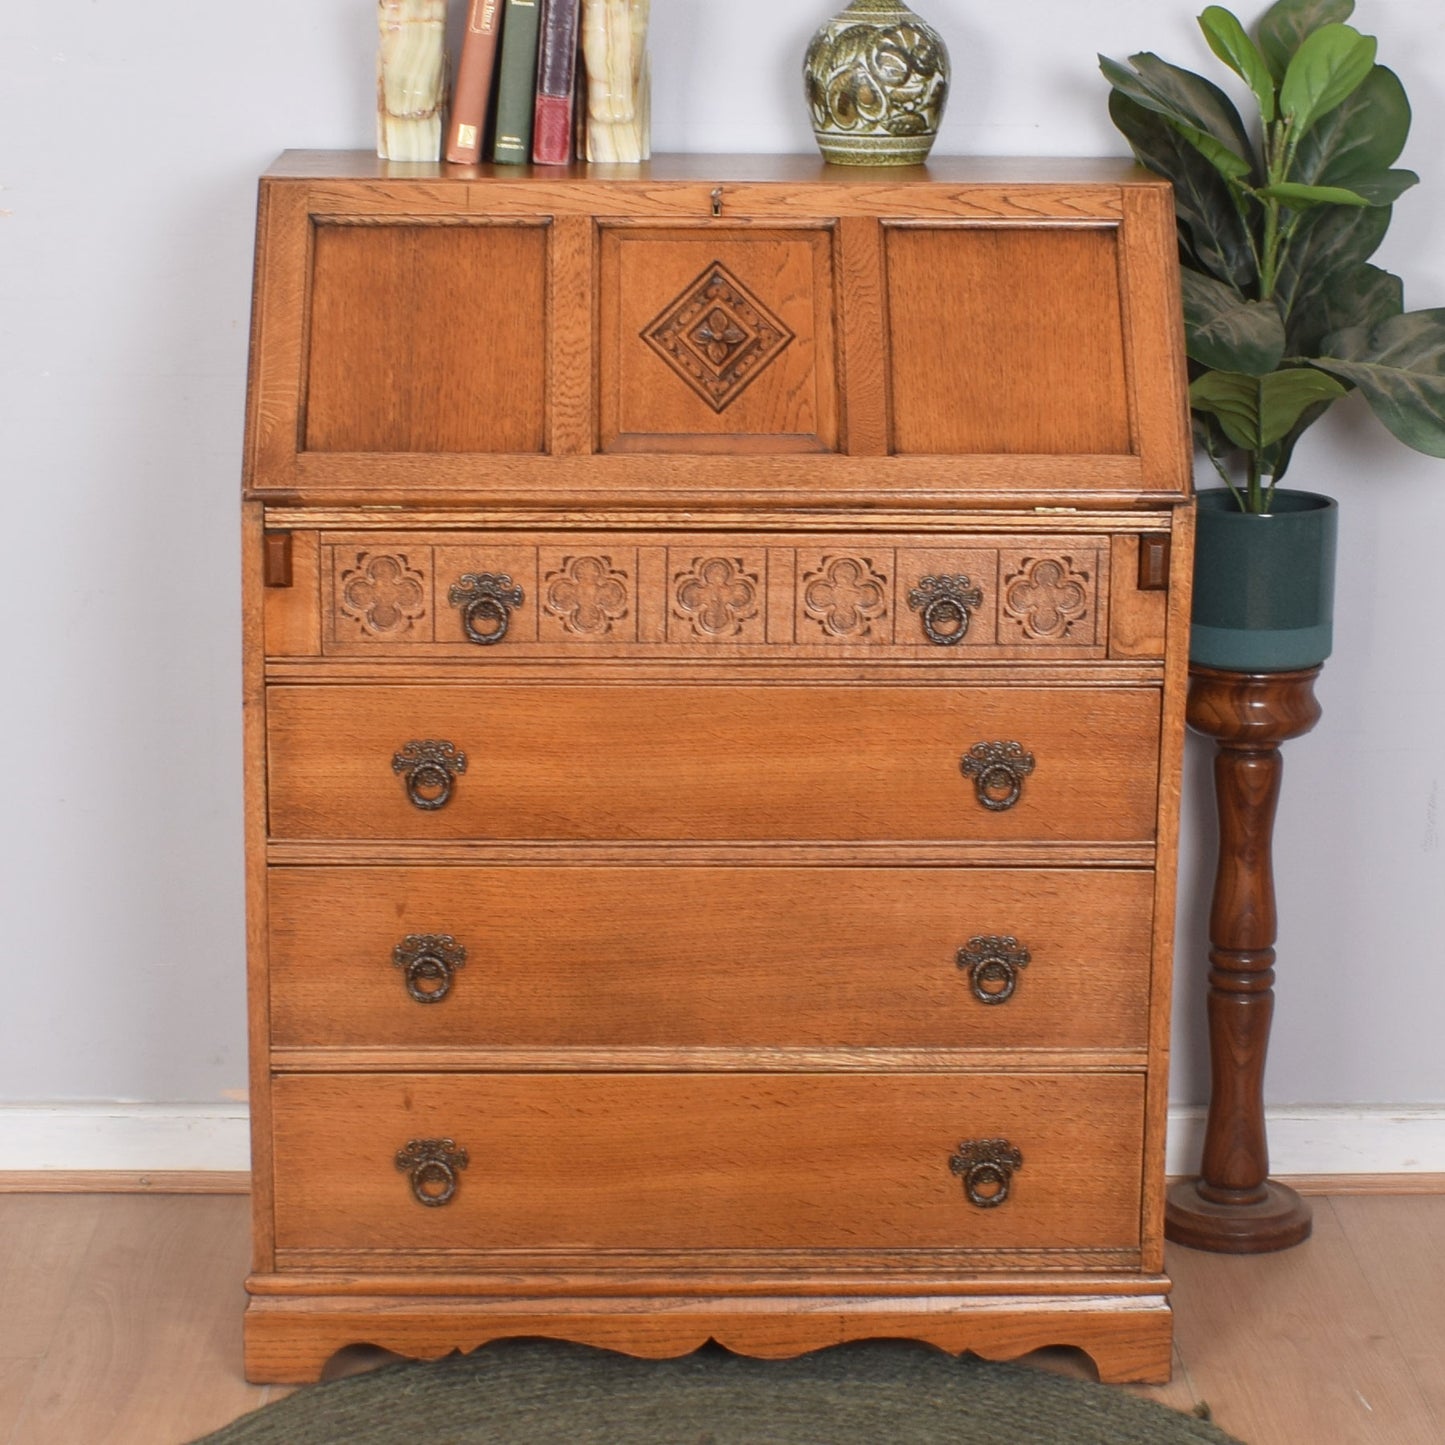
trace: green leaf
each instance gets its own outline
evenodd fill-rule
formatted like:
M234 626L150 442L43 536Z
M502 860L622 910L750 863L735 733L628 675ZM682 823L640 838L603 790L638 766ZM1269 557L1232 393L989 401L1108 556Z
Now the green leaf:
M1350 181L1350 188L1372 206L1390 206L1405 191L1419 183L1419 176L1414 172L1403 169L1393 169L1371 177L1360 177Z
M1296 312L1308 317L1320 292L1330 286L1336 277L1364 263L1376 251L1388 228L1392 212L1389 207L1320 207L1304 212L1291 237L1280 268L1274 295L1289 330Z
M1296 446L1303 433L1321 417L1332 403L1333 398L1329 401L1321 401L1305 408L1295 423L1282 439L1261 450L1259 461L1261 473L1270 477L1272 486L1278 484L1286 474Z
M1291 125L1291 138L1297 144L1319 118L1337 106L1362 85L1374 66L1377 42L1342 24L1328 24L1308 35L1290 61L1279 91L1279 111Z
M1278 371L1260 379L1261 404L1260 409L1260 431L1262 443L1267 445L1284 437L1295 425L1306 410L1318 404L1327 405L1346 394L1346 388L1333 378L1313 369L1302 368Z
M1343 386L1333 378L1308 367L1278 371L1259 377L1219 371L1204 372L1190 387L1191 406L1216 418L1229 440L1248 451L1257 453L1286 436L1308 408L1322 403L1326 404L1346 394Z
M1141 106L1115 88L1109 97L1109 113L1141 164L1173 183L1175 208L1186 245L1204 269L1243 292L1255 289L1258 276L1244 225L1224 179L1159 113Z
M1246 375L1217 371L1206 371L1190 385L1189 397L1192 408L1213 418L1233 444L1249 451L1258 451L1259 393L1257 379Z
M1313 358L1320 353L1323 340L1330 333L1358 326L1373 326L1403 311L1403 286L1399 278L1375 266L1363 264L1329 278L1324 285L1312 291L1308 312L1296 310L1287 329L1287 351L1294 356Z
M1187 123L1212 137L1233 154L1254 164L1254 152L1249 133L1233 102L1225 92L1206 78L1172 64L1149 52L1142 52L1129 57L1142 81L1167 103L1172 104Z
M1255 194L1278 200L1296 210L1323 204L1330 204L1363 207L1372 204L1366 198L1350 190L1332 186L1316 186L1285 182L1260 188Z
M1345 22L1354 11L1354 0L1279 0L1262 17L1257 28L1259 45L1276 83L1284 77L1291 59L1307 36L1324 25Z
M1376 65L1358 89L1318 121L1298 145L1288 179L1305 184L1354 186L1355 180L1388 171L1401 154L1410 130L1411 109L1399 78L1386 67Z
M1181 275L1188 357L1211 370L1259 375L1276 369L1285 348L1285 330L1273 303L1246 301L1223 282L1185 270Z
M1260 110L1262 122L1268 123L1274 120L1276 111L1275 83L1264 56L1247 34L1237 17L1221 6L1211 5L1199 16L1199 24L1212 51L1246 82L1253 93Z
M1255 173L1256 167L1248 134L1231 100L1216 86L1193 73L1171 65L1148 52L1130 57L1134 70L1103 56L1099 56L1100 69L1118 91L1144 108L1160 114L1225 177L1238 178Z
M1379 419L1400 441L1420 452L1445 458L1445 308L1399 314L1373 326L1352 327L1326 337L1318 365L1356 385Z

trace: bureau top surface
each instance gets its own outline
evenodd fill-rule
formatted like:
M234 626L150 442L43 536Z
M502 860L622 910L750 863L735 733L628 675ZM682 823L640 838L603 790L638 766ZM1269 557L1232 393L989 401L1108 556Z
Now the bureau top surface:
M1125 158L935 156L920 166L838 166L825 163L815 154L660 154L638 164L576 163L562 166L462 165L440 162L407 163L384 160L367 151L331 151L295 149L282 153L265 173L268 178L312 180L433 180L461 183L485 180L596 181L618 186L709 181L823 185L844 190L854 189L1007 184L1164 187L1167 183Z

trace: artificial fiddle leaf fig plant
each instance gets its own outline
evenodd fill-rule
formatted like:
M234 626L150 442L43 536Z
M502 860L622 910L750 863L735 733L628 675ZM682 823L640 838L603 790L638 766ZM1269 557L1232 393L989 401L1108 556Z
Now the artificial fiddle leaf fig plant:
M1445 308L1405 312L1400 279L1369 263L1390 222L1392 203L1419 178L1394 166L1408 135L1412 113L1395 73L1376 63L1376 41L1347 24L1355 0L1278 0L1260 19L1253 38L1229 10L1211 4L1198 19L1209 48L1244 82L1254 104L1249 126L1225 92L1206 79L1145 52L1125 64L1099 57L1111 86L1110 113L1141 163L1173 182L1179 226L1184 315L1196 436L1243 512L1268 513L1302 432L1347 391L1357 388L1389 431L1416 450L1445 458Z

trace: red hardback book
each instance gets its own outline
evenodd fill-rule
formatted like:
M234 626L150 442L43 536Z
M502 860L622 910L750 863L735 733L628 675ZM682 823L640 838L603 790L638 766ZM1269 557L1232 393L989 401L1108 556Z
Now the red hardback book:
M532 153L533 163L566 164L572 156L574 102L579 0L545 0L539 50Z
M480 160L502 16L502 0L470 0L467 27L463 41L454 90L445 156L448 162L474 164Z

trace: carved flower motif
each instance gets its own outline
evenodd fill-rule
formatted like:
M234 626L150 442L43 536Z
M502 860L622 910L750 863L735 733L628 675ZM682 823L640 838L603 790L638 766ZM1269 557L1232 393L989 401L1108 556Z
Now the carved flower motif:
M748 334L721 307L715 307L691 334L693 341L700 347L715 366L721 366L728 358L732 350L748 339Z
M868 560L848 557L836 557L828 560L820 572L806 574L803 598L806 611L828 635L839 637L867 636L870 631L870 622L886 615L885 577L873 571Z
M612 623L627 615L628 594L624 574L613 570L610 557L581 556L564 558L561 571L549 573L545 604L548 611L559 618L568 631L583 634L604 634L611 630Z
M744 571L741 561L715 557L694 559L692 572L679 575L675 596L678 608L692 623L697 631L709 637L739 633L743 622L757 614L757 579Z
M1006 613L1020 623L1027 637L1046 640L1060 640L1068 636L1073 624L1088 614L1088 573L1072 571L1072 558L1065 557L1057 559L1024 559L1024 570L1007 580L1003 602Z
M356 566L342 573L342 611L376 634L394 633L425 614L425 593L421 582L422 574L408 567L405 556L362 553L357 554Z

